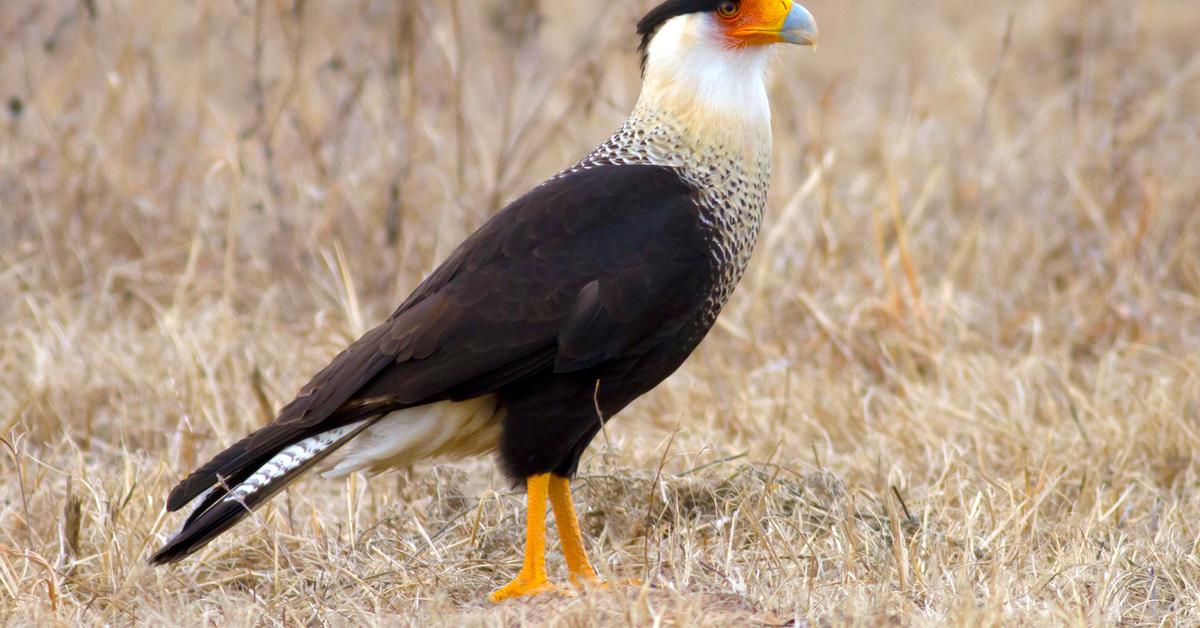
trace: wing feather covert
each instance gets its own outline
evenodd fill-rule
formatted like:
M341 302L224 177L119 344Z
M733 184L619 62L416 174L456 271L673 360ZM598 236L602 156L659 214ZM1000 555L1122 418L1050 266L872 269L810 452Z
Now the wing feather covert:
M460 400L486 394L548 368L566 372L594 367L617 355L627 356L675 332L701 305L694 296L707 293L700 285L711 280L708 237L698 216L694 190L668 167L624 165L581 169L550 180L506 207L464 242L384 323L368 332L317 374L272 422L231 447L179 484L168 499L168 509L177 510L216 484L234 485L287 445L370 416L447 399Z

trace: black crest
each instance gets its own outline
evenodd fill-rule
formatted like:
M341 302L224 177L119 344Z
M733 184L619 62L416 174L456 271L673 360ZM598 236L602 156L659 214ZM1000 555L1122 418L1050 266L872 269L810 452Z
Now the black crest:
M722 0L667 0L648 12L637 24L637 31L641 39L639 50L643 71L645 66L648 47L652 38L661 26L669 20L678 16L695 13L716 11Z

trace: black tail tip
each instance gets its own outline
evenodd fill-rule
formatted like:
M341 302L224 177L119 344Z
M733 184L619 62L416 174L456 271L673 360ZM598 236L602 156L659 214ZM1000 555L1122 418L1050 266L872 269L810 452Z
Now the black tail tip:
M167 548L162 548L150 556L147 560L147 564L154 567L159 567L168 565L178 561L181 557L172 556L169 552L163 551Z
M148 564L155 567L168 565L178 562L192 553L196 548L180 542L178 538L173 538L151 555L147 560Z

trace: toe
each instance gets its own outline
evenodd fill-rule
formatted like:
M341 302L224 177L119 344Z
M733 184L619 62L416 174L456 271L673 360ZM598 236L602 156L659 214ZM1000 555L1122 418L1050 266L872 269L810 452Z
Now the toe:
M497 590L490 595L491 602L497 603L516 598L534 596L549 592L559 590L556 586L545 579L527 579L519 578L514 580L507 585Z

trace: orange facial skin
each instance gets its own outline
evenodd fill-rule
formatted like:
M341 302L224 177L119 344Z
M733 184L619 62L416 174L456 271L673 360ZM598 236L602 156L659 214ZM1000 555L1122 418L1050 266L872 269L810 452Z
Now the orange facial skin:
M738 10L732 15L722 15L719 11L716 16L725 26L725 32L731 47L744 47L780 43L784 41L780 35L793 4L792 0L743 0L738 4Z

